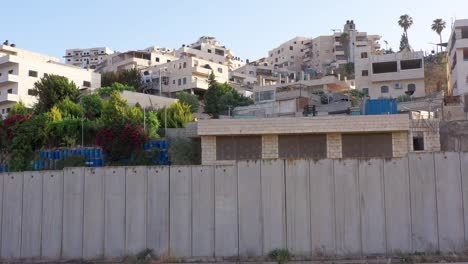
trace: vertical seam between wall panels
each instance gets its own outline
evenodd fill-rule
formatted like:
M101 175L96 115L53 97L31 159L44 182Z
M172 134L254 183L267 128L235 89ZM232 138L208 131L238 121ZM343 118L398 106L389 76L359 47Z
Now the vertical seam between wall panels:
M260 255L263 255L264 242L264 238L263 219L264 219L263 212L263 204L262 200L263 196L262 179L262 168L263 162L260 160L256 161L259 163L259 179L260 193L259 206L260 204L259 211L259 215L260 231L260 235L259 235L261 247L260 252L261 252Z
M213 249L212 254L214 258L216 255L216 165L214 165L213 168L212 172L213 172L213 195Z
M2 175L2 203L1 207L2 213L0 222L0 236L1 234L0 241L0 255L3 255L2 244L3 246L3 227L4 209L3 211L4 205L4 195L5 187L4 189L5 181L4 182L5 175ZM8 172L7 176L9 174Z
M335 256L337 255L337 250L336 231L336 199L335 194L336 196L335 183L335 168L334 164L335 160L333 159L331 159L331 163L332 179L332 195L333 215L333 241L334 247L333 251Z
M145 222L144 226L145 230L145 239L144 244L145 242L145 248L148 248L148 226L148 185L149 179L148 181L149 175L149 168L148 166L144 166L145 178L145 196L144 200L145 204L144 209L145 207L145 215L144 220Z
M64 256L63 255L63 245L64 227L64 220L65 214L64 216L65 198L65 172L66 171L62 170L62 214L61 219L62 217L61 226L61 230L62 228L61 234L61 238L60 257Z
M106 233L107 235L106 228L106 207L107 209L106 202L106 189L105 178L107 174L105 169L100 169L101 171L101 191L103 199L103 208L104 212L103 219L103 231L102 250L102 257L105 258L105 249Z
M25 172L23 172L21 176L21 205L20 218L21 216L20 225L20 240L19 257L23 256L22 255L22 245L23 241L22 237L23 227L23 205L24 201L23 197L24 189L24 182Z
M411 177L410 160L410 155L411 154L407 155L407 166L408 184L408 192L410 215L410 252L413 252L413 221L412 202L411 181Z
M363 237L362 230L363 230L362 226L362 222L361 203L361 192L359 176L360 174L359 166L361 161L359 158L356 162L357 166L356 167L355 173L356 171L357 184L358 204L359 223L359 227L360 245L360 255L362 256L364 255L363 242Z
M123 251L124 256L127 255L127 171L128 167L124 167L124 208L124 249L124 253Z
M290 250L289 249L288 240L288 220L287 213L288 215L287 208L287 189L286 170L286 165L287 161L286 160L282 160L283 166L283 172L284 190L283 188L284 194L284 221L285 219L284 228L284 233L285 235L284 240L286 249Z
M167 166L168 176L168 205L169 203L168 210L168 242L167 246L168 250L167 254L168 256L172 256L171 249L171 170L169 166Z
M189 179L189 183L190 201L190 241L190 257L193 256L193 191L192 187L193 189L192 183L193 185L193 179L192 168L188 167L188 171L190 174Z
M311 171L311 160L307 160L307 192L308 198L307 200L309 204L308 203L309 215L309 220L308 224L309 232L309 238L310 246L309 244L311 255L313 254L312 231L312 213L311 190L311 181L310 177Z
M465 208L463 188L463 174L461 157L462 153L460 152L458 152L459 159L460 177L460 184L461 194L462 210L463 228L463 233L464 241L466 241L466 235L465 212Z
M238 171L239 167L239 163L237 160L235 163L236 168L235 172L236 180L236 189L237 195L236 199L237 211L237 255L240 259L240 222L239 199L239 175Z
M82 211L83 215L82 216L82 230L81 235L82 239L81 248L81 256L83 259L84 255L84 228L85 210L85 187L86 179L85 175L86 173L86 169L82 169L83 173L82 175L83 179L82 188L82 193L83 197L82 202Z
M435 199L436 217L436 226L437 244L437 248L440 252L440 247L439 228L439 221L438 202L437 188L438 186L438 180L436 168L435 158L435 154L433 152L431 155L433 159L433 166L435 185L434 183L435 193Z
M45 173L40 173L40 172L37 174L41 175L41 209L40 214L41 212L40 221L40 237L39 248L40 252L39 253L39 257L42 258L42 246L43 230L42 225L43 227L43 211L44 205L43 207L44 199L44 181Z
M383 201L382 201L384 213L384 235L385 251L386 255L388 255L388 251L387 234L387 213L386 206L385 179L385 161L383 158L381 161L381 185L383 197Z

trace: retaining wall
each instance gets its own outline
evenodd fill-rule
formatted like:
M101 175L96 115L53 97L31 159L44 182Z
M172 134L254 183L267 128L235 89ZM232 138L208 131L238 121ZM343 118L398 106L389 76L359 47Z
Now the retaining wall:
M101 258L114 258L136 253L150 247L157 255L169 254L176 257L226 257L235 256L248 257L265 255L275 248L288 248L294 255L334 255L341 256L422 252L463 252L468 236L468 153L415 153L399 159L341 160L297 160L243 161L231 166L187 166L71 168L60 171L49 171L0 174L1 234L0 254L2 258L40 258L44 259Z

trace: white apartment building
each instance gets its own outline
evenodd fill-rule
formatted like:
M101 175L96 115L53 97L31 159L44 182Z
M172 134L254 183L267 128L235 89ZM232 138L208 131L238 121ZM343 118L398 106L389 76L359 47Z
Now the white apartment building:
M367 46L365 47L357 47L355 50L355 82L357 89L364 91L370 98L374 99L383 97L388 98L397 98L403 95L409 95L413 97L425 97L424 67L424 56L423 52L416 52L406 51L398 53L379 55L371 53L371 47Z
M304 37L296 37L282 44L278 47L273 49L268 52L268 61L270 65L276 66L280 68L284 68L293 71L298 72L302 70L303 58L305 53L306 45L311 39Z
M78 49L67 49L65 52L65 56L63 56L66 64L69 64L80 67L94 69L96 65L102 63L106 59L108 55L114 54L114 51L106 47L96 47L98 48Z
M357 53L357 49L361 50L366 47L372 55L381 48L379 42L381 36L375 35L369 35L365 32L358 32L353 20L348 20L344 26L342 31L335 30L333 35L317 37L306 42L306 46L303 61L304 68L308 68L325 73L344 64L350 63L354 63L356 56L360 56ZM348 40L342 38L346 34Z
M136 69L141 69L149 67L149 66L158 65L173 61L178 59L175 54L175 51L172 49L162 48L154 46L143 50L135 51L129 51L121 53L115 53L109 56L101 63L96 66L96 71L103 73L104 72L115 72L123 70Z
M264 86L269 85L273 85L279 82L284 82L290 78L294 78L296 72L281 68L270 65L267 58L263 58L256 61L247 64L229 73L229 79L232 84L238 86L253 87L253 85Z
M455 20L452 30L447 49L447 60L448 88L449 94L456 96L468 94L468 19Z
M12 106L20 101L30 108L36 102L36 98L33 94L34 83L40 80L45 74L53 74L63 76L74 82L81 90L99 88L101 83L101 76L93 71L62 63L57 58L4 45L0 46L0 113L5 116Z
M245 65L245 62L238 57L234 56L232 52L224 46L223 46L213 37L205 36L201 36L198 41L189 45L184 45L176 51L176 56L180 58L187 57L194 57L212 62L214 63L226 65L230 71L238 68Z
M158 65L151 66L141 70L143 77L143 82L146 83L147 88L153 91L150 93L159 94L161 89L162 94L174 97L177 92L184 91L201 95L208 89L208 78L212 71L213 72L218 82L223 83L228 81L228 66L224 64L221 64L194 57L187 57L187 56L177 60ZM161 73L161 78L162 90L159 86L160 71Z

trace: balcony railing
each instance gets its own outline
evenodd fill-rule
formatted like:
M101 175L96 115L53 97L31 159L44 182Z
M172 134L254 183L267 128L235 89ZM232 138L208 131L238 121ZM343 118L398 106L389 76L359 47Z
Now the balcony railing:
M17 94L3 93L1 94L0 95L0 104L2 103L19 102L19 96Z
M0 76L0 87L6 86L12 84L18 83L18 76L16 75L11 74L8 74Z

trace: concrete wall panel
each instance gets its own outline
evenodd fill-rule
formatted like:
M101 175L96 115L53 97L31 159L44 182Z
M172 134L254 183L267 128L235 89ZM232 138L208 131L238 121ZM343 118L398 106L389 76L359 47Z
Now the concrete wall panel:
M402 252L411 252L411 217L410 204L408 160L407 158L400 159L384 160L384 180L385 190L386 228L387 250L388 254Z
M199 256L201 257L214 256L214 241L215 237L214 230L214 166L192 166L192 247L193 256Z
M147 167L140 166L138 167L126 167L126 195L125 210L126 219L125 226L125 241L126 254L134 254L138 253L146 248L146 211L147 207L146 203L147 199L146 195L147 191Z
M24 172L23 181L23 194L22 217L22 230L21 257L26 258L41 257L41 228L42 206L42 184L43 172Z
M63 171L46 171L43 176L43 192L42 229L42 246L41 250L43 258L52 259L57 259L61 257L62 233L62 224L63 216L62 218L63 208Z
M412 222L412 243L414 251L423 252L434 252L438 250L438 244L437 215L436 204L434 162L434 157L432 153L428 153L416 154L409 154L410 183Z
M372 159L368 160L363 160L359 161L359 178L360 200L360 205L363 254L381 254L386 252L385 216L384 193L383 170L383 160L379 159Z
M192 210L191 209L191 168L187 166L172 166L170 169L170 255L177 257L190 257L192 246L191 244L192 240L191 217Z
M261 174L262 205L263 215L262 219L263 221L263 254L266 255L271 251L278 248L286 248L286 221L285 194L284 161L282 160L267 160L262 161Z
M105 257L120 257L125 255L125 207L126 201L125 196L126 192L125 183L125 167L108 167L105 171L104 183L105 189L105 234L104 253Z
M237 183L238 185L237 176L237 168L234 166L216 166L215 169L215 256L238 256L239 252L238 247L238 200Z
M310 208L309 161L305 160L286 160L286 174L285 172L286 182L286 193L287 245L292 254L303 255L308 255L311 250L311 234L310 230L311 226L310 215Z
M338 255L357 255L361 254L362 246L361 236L360 215L358 172L358 160L334 160L335 184L335 201L336 231L336 249Z
M21 247L21 227L22 203L23 173L9 173L4 175L2 220L1 254L3 258L16 258L20 257Z
M148 167L148 210L147 214L148 218L147 223L147 247L154 250L154 253L159 256L165 255L169 255L169 167L157 166L157 167Z
M257 161L241 161L237 162L238 172L239 222L239 256L261 256L263 250L262 239L261 212L262 214L261 205L262 194L261 187L261 162Z
M83 236L83 258L101 258L104 256L105 212L105 203L104 182L105 168L85 168L84 185L84 213Z
M83 216L84 188L84 168L64 168L64 195L63 218L62 252L62 257L67 258L82 258L83 234Z
M458 252L464 249L464 229L462 188L460 164L460 158L459 153L435 153L435 169L436 175L438 224L439 236L439 250L443 252Z
M317 255L333 255L335 252L335 217L334 194L334 185L333 160L327 159L328 160L310 161L310 195L311 207L310 205L311 214L312 254Z
M464 227L465 247L468 246L468 152L463 152L465 153L458 153L460 154L460 158L462 181L462 188L463 202L464 210L463 208L464 216Z

